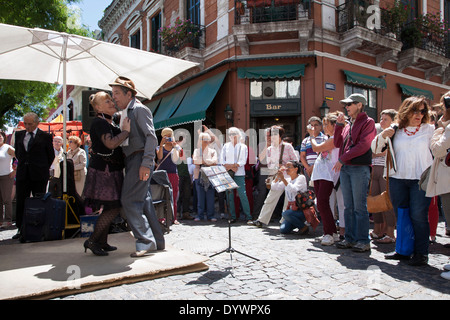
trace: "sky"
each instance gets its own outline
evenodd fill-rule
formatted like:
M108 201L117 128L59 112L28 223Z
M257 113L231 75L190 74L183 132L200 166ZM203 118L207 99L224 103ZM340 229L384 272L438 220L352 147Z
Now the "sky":
M81 19L82 24L87 25L91 31L99 30L98 21L103 17L104 11L112 2L114 0L81 0L79 3L73 4L81 9Z

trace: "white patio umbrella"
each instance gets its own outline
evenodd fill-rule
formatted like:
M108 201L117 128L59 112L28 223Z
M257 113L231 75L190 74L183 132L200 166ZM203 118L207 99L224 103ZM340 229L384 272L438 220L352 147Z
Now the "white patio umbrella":
M139 95L150 99L159 88L173 77L197 65L195 63L155 53L149 52L79 36L36 28L32 29L4 24L0 24L0 79L6 79L38 81L63 85L63 109L64 127L63 132L64 146L66 141L66 85L83 86L106 90L112 89L109 85L119 76L124 76L133 80ZM66 169L66 164L64 161L63 192L67 192Z

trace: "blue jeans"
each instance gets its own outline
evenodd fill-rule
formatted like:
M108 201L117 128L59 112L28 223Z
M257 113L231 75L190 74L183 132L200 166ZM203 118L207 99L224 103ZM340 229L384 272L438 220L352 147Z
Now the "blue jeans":
M251 220L253 218L252 217L250 213L250 207L248 199L246 193L245 180L245 176L234 176L234 180L238 186L237 192L245 215L247 220ZM228 206L230 215L232 219L236 219L234 199L234 191L232 190L230 191L226 191L227 199Z
M300 229L304 227L306 219L302 211L296 211L289 209L282 213L282 216L284 219L281 224L280 228L280 232L283 234L287 234L293 231L293 229L298 228Z
M418 184L418 180L412 180L389 178L390 197L396 216L399 208L409 208L410 216L413 227L415 240L414 244L415 248L414 253L425 255L428 255L429 243L429 230L428 211L431 199L425 196L425 192L420 189Z
M370 177L370 166L343 165L340 172L340 182L342 189L344 202L345 236L345 240L354 244L359 243L366 244L370 243L369 234L369 215L367 209L367 196Z
M202 220L206 212L206 219L210 219L214 218L215 214L215 210L214 206L215 202L215 189L210 185L206 191L202 185L197 181L199 180L194 180L194 184L196 188L197 194L197 218Z

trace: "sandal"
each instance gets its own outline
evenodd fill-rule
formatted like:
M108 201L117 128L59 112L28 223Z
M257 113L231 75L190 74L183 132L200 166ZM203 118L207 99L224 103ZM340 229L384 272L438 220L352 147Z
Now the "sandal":
M395 243L396 240L393 238L387 235L386 235L380 239L375 240L376 243L384 244L388 244Z
M373 240L378 239L382 239L384 236L384 234L380 236L375 233L376 232L372 232L371 231L370 236L372 239Z

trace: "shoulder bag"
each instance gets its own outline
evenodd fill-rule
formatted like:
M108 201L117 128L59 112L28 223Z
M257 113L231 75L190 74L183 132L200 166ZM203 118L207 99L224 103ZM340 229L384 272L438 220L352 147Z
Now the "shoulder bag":
M369 190L369 194L367 197L367 209L369 213L376 213L388 211L393 209L389 194L389 174L391 159L390 151L388 147L386 155L386 190L379 195L371 196L371 192L373 176L373 168L372 170L370 183Z

